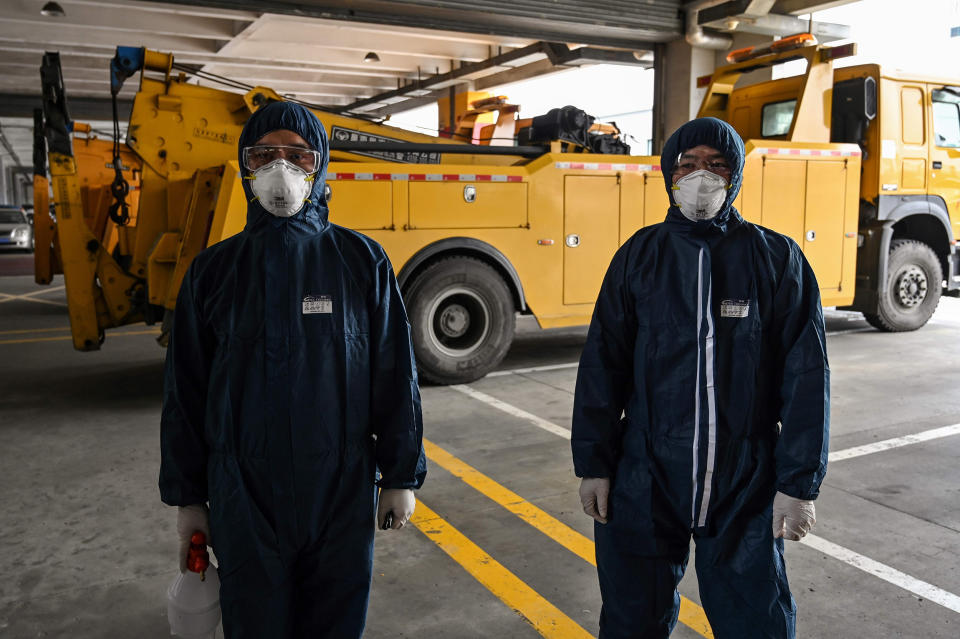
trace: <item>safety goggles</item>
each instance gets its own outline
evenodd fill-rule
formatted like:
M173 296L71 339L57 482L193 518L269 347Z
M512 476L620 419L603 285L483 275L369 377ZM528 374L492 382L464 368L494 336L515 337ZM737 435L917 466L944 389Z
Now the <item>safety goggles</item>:
M318 171L321 164L321 154L317 151L308 148L293 146L275 146L259 145L244 147L242 155L244 168L254 171L279 159L283 159L300 168L310 174Z
M729 180L732 172L728 162L725 158L717 157L695 157L691 155L681 154L678 158L671 173L675 180L690 174L698 170L707 170L728 180Z

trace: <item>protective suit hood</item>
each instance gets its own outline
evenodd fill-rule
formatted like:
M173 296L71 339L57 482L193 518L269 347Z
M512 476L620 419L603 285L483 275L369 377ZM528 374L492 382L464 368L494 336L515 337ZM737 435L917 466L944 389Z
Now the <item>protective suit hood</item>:
M242 168L242 149L253 144L265 135L273 131L284 129L297 133L322 155L321 166L313 183L313 187L303 208L290 218L278 218L266 211L255 198L248 179L242 182L248 205L246 231L256 232L266 228L287 228L296 232L311 234L324 229L328 223L328 209L324 199L325 178L329 157L329 147L327 135L321 122L312 112L302 105L291 102L272 102L254 113L244 126L239 140L238 160ZM241 169L245 175L249 173L245 169Z
M737 224L743 220L733 205L741 187L745 156L745 148L742 140L735 130L727 123L716 118L709 117L695 119L683 125L674 132L666 142L661 158L661 168L671 205L666 220L685 225L698 233L725 232L731 223ZM700 145L706 145L714 148L724 154L731 168L730 187L727 196L718 214L713 219L696 222L689 221L681 212L674 200L671 187L673 170L680 153Z

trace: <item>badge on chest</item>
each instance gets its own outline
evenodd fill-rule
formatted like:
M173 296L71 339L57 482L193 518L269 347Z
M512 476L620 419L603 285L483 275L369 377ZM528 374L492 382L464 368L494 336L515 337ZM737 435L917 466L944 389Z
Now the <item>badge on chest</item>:
M331 314L333 311L333 304L332 297L328 295L307 295L303 298L302 305L302 312L304 315L309 314Z
M721 300L720 313L721 317L740 318L744 318L748 317L750 304L750 300Z

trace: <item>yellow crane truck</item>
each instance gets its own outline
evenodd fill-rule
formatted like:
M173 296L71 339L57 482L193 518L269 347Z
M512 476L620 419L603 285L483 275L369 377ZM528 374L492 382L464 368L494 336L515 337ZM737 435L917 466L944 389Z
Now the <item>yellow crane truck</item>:
M627 146L581 111L566 107L529 121L514 120L515 107L486 99L488 113L503 113L476 130L485 143L471 144L410 132L365 119L315 109L332 139L327 179L331 221L368 234L384 246L396 270L411 320L420 376L439 383L465 382L483 376L505 356L513 337L516 312L533 313L543 327L587 324L609 257L637 228L662 218L668 202L656 158L622 155ZM203 248L242 230L247 215L237 160L237 139L248 116L267 101L283 99L269 88L255 87L242 94L191 83L169 55L141 49L120 48L112 66L115 94L124 78L141 71L140 85L129 118L126 147L137 159L121 165L136 167L139 177L139 206L130 208L128 221L108 220L106 233L118 237L112 250L86 224L75 146L64 128L69 122L57 58L48 53L44 103L50 171L57 213L55 251L63 270L75 349L98 350L108 328L139 322L168 322L183 277L193 257ZM456 130L471 130L479 122L476 101L458 97ZM517 134L530 144L501 146L490 143Z
M514 120L514 109L503 108L497 122L480 130L480 144L457 143L330 111L314 110L329 131L332 145L328 179L331 221L368 234L384 246L396 269L410 318L421 377L437 383L463 383L483 376L503 358L512 340L516 312L531 313L544 328L587 324L602 278L613 252L640 227L663 220L668 202L657 158L598 152L623 150L608 133L597 133L584 113L566 107L529 121ZM852 45L830 48L788 40L776 50L740 52L733 63L700 80L707 90L700 113L729 120L745 139L747 152L743 187L736 204L746 218L790 235L800 243L818 275L824 305L859 309L875 327L892 331L917 329L929 319L943 291L956 295L960 286L955 239L960 227L956 157L960 149L959 91L948 83L894 78L872 65L833 70L833 59L854 53ZM243 229L246 209L236 157L237 138L245 121L260 105L282 97L260 86L239 94L194 84L169 55L121 47L113 63L114 87L136 71L141 73L125 143L140 163L140 202L124 224L115 224L117 245L110 251L84 226L76 160L67 146L50 147L50 170L57 210L58 257L63 267L75 348L99 349L106 328L137 322L163 322L174 305L182 278L196 252ZM802 76L735 88L742 73L796 59L808 61ZM474 125L478 102L465 99L456 102L457 119ZM520 141L512 146L490 144L508 134ZM58 136L48 129L59 118L47 116L48 142ZM56 100L45 100L45 109L57 109Z

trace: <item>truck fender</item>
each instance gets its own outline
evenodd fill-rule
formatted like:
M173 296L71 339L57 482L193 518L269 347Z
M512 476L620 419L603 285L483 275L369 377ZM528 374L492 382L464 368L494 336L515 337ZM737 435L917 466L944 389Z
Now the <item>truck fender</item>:
M912 216L920 216L936 219L943 231L942 240L932 242L924 238L916 237L931 246L941 259L944 277L947 282L947 290L954 290L960 285L954 277L957 273L958 263L956 249L953 243L952 226L947 206L943 198L937 195L919 195L897 196L879 196L877 206L877 219L892 225L902 221ZM887 253L881 253L882 263L879 282L885 282ZM890 249L888 240L886 248Z
M929 215L939 220L944 230L948 243L952 238L951 225L947 207L942 197L934 195L918 195L896 196L888 195L878 197L877 212L877 218L884 221L889 220L895 223L912 215Z
M403 290L416 272L431 259L445 255L474 255L488 262L504 275L514 294L514 300L519 311L525 311L526 307L524 291L519 276L511 263L497 248L483 241L468 237L454 237L441 240L424 247L412 256L403 266L396 277L401 290Z

